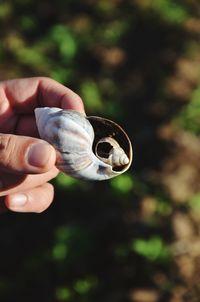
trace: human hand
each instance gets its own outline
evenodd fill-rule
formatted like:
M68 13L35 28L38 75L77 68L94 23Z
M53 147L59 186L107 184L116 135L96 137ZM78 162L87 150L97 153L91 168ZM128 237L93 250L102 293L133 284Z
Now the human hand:
M59 107L63 109L72 109L84 113L84 108L80 97L71 90L51 79L43 77L17 79L0 82L0 209L7 208L14 211L21 212L42 212L50 205L53 199L53 186L47 182L58 175L59 171L55 166L56 155L55 150L50 144L38 138L38 133L35 121L34 110L37 107Z

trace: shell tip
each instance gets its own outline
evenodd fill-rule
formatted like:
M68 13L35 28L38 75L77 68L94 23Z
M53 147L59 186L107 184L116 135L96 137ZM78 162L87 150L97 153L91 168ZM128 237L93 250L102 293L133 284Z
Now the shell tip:
M123 161L123 165L125 165L129 164L129 158L126 156L124 156Z

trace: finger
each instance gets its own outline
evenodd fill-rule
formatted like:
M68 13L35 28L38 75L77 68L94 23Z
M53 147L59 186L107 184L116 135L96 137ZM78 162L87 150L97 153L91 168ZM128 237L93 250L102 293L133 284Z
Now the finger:
M21 116L17 123L15 127L15 134L19 135L35 137L39 137L39 135L38 130L36 125L35 116L33 115L28 115L26 116Z
M81 98L75 93L70 89L61 84L54 80L46 77L33 77L35 78L16 79L2 82L0 87L2 86L4 90L7 99L10 103L12 108L19 113L26 114L33 113L34 109L39 106L60 107L64 109L71 109L79 111L84 113L84 107ZM5 105L5 110L9 109Z
M22 192L9 195L5 197L5 204L8 209L17 212L31 212L40 213L47 209L49 207L53 200L54 194L54 189L52 185L48 183L46 183L41 186L28 190Z
M59 172L57 168L55 167L49 171L45 173L33 175L25 175L27 176L21 175L15 175L7 173L1 173L0 176L0 182L1 186L0 191L0 196L4 196L31 189L35 187L37 187L51 180L57 176Z
M28 174L43 173L51 169L55 165L56 157L56 152L54 148L49 144L42 140L29 137L12 135L8 134L0 134L0 170L10 173L24 174Z
M40 78L39 84L38 87L38 94L40 97L40 101L42 105L42 106L57 107L64 109L71 109L84 113L84 106L82 101L79 95L78 95L70 89L66 87L52 79L48 78Z

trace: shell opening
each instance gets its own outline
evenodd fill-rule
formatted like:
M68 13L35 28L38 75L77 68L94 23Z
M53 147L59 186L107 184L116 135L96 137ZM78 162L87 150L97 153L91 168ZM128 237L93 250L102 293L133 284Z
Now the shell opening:
M132 149L130 141L127 135L121 127L115 123L109 120L98 117L87 117L91 124L94 130L95 135L93 145L93 151L96 156L103 162L111 166L112 171L120 174L127 170L130 165L132 161Z
M108 158L110 154L110 152L113 148L113 146L107 142L102 142L98 144L97 148L96 152L97 150L97 155L102 158Z
M124 168L125 164L126 166L129 162L129 160L127 156L124 152L122 148L111 138L105 138L97 144L96 149L96 153L97 157L107 164L108 164L111 166L112 166L113 171L122 171L120 170ZM111 142L108 141L111 140ZM115 143L114 145L112 144ZM117 149L116 147L117 144Z

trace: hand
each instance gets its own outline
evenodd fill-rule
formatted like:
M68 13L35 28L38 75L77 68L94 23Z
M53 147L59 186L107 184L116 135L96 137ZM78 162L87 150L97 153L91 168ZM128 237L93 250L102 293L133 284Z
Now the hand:
M56 155L55 150L50 144L38 138L38 134L34 114L34 108L44 106L53 107L59 107L65 109L73 109L84 113L83 104L79 96L69 89L55 81L49 78L37 77L35 78L18 79L0 82L0 208L3 209L4 205L11 210L19 212L42 212L50 205L53 199L53 186L47 182L58 175L59 172L55 166Z

